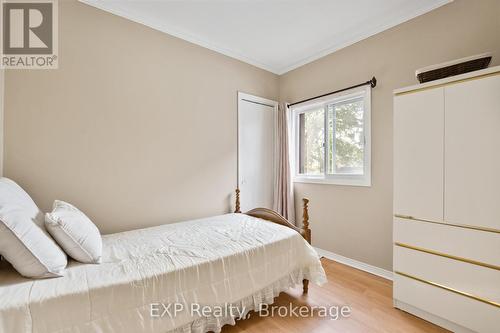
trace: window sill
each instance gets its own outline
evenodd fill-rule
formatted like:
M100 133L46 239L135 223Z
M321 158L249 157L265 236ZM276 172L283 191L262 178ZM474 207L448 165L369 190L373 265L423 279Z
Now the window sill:
M371 182L369 179L359 178L344 178L340 179L330 178L296 177L293 180L294 183L305 183L318 184L331 185L352 186L367 187L371 187Z

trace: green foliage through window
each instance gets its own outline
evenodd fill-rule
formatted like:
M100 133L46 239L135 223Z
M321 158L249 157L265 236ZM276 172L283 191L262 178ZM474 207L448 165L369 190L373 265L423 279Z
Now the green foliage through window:
M358 100L335 104L328 105L328 136L329 134L328 144L329 165L328 174L363 174L364 144L363 121L363 100L359 99Z
M299 173L306 175L324 175L326 169L328 174L364 175L364 151L365 147L364 128L364 101L362 97L341 101L298 113L299 159ZM325 162L325 152L328 158Z

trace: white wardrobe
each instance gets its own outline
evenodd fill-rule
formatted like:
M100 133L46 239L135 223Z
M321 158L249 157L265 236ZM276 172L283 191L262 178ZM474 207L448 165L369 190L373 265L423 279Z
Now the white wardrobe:
M394 306L456 332L500 332L500 66L407 88L395 90L394 102Z

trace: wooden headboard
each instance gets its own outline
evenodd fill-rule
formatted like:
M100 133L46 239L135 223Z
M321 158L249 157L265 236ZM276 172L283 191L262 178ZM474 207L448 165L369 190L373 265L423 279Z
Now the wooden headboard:
M245 213L247 215L263 219L286 226L296 231L302 235L310 244L311 242L311 231L309 228L309 221L308 206L309 200L303 197L303 219L302 228L297 227L281 215L273 210L266 208L255 208ZM240 190L236 188L235 192L236 194L235 213L241 213L240 194Z

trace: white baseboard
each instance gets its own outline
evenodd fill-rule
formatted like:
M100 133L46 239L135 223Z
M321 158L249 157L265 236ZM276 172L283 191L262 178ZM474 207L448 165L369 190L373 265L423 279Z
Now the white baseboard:
M389 280L393 280L393 272L374 266L365 263L349 258L345 257L335 253L315 247L315 249L319 255L328 259L333 260L338 262L367 272L381 277Z
M452 322L440 317L425 311L403 302L398 300L394 299L394 307L423 319L446 329L456 333L475 333L469 329Z

